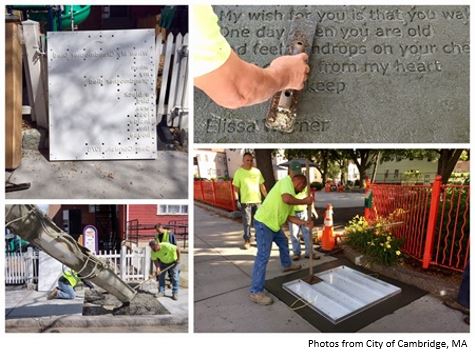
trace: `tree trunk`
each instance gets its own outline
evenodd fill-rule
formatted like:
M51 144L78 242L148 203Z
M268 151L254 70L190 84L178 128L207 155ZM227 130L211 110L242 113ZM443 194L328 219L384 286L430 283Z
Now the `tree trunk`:
M276 181L273 170L272 161L272 149L256 149L255 152L256 163L257 167L261 172L265 180L265 186L268 192L273 187Z
M442 184L447 184L450 177L464 149L442 149L438 152L440 153L440 157L438 161L437 173L442 177Z

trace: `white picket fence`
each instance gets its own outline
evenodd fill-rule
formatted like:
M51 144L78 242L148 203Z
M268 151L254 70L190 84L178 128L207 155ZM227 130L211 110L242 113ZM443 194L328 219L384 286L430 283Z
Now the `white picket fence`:
M39 257L38 251L34 251L32 248L28 248L28 251L23 253L7 253L5 256L5 284L20 284L31 283L38 279L37 264Z
M111 251L100 251L96 256L108 264L109 267L114 270L115 273L127 282L133 282L142 281L148 279L148 275L150 272L150 253L148 247L130 249L123 246L120 252L115 250Z
M163 116L166 115L167 122L167 126L172 127L179 128L186 131L188 130L188 51L188 33L183 36L180 32L175 38L171 32L164 42L161 35L157 36L156 41L156 53L157 63L162 55L164 56L164 63L159 97L157 109L157 124L161 121ZM159 64L156 69L158 74Z
M126 282L134 282L146 280L150 271L150 254L149 247L129 249L123 246L120 252L116 251L99 252L96 256L108 264L111 269ZM20 284L31 283L38 280L38 268L37 262L40 254L29 248L29 252L14 254L6 254L5 259L5 284Z

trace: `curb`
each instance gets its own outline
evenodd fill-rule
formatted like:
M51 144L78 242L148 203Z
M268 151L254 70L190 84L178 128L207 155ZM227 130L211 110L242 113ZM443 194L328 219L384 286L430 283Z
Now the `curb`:
M7 332L19 329L28 329L34 332L42 332L46 329L57 328L86 328L119 327L172 326L185 326L189 323L187 318L175 318L171 315L149 316L137 316L135 317L104 315L102 316L56 316L36 318L7 319L5 322L5 331Z

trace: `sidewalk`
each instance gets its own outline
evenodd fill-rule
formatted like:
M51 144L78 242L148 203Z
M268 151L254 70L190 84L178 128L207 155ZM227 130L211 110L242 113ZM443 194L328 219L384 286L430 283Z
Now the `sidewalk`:
M267 306L260 306L249 301L248 294L256 249L242 250L242 228L240 220L231 220L196 205L194 209L195 226L194 245L195 280L194 299L195 332L318 332L315 328L294 312L285 304L274 297L274 304ZM440 300L431 295L427 295L365 327L361 332L469 332L469 326L463 322L463 315L444 306ZM267 270L266 279L282 276L279 262L278 249L274 244ZM336 259L323 254L321 259L317 261L317 265ZM307 267L306 261L301 261L302 266Z
M50 162L39 150L24 150L21 165L15 171L6 171L5 180L14 183L32 183L28 190L6 193L6 199L96 199L100 198L119 199L174 199L187 197L187 167L188 153L176 151L158 151L156 160L61 161Z

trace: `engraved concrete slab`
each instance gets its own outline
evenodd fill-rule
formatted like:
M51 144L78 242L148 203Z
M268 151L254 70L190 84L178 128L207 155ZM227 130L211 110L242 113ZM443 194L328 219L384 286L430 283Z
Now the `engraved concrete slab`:
M312 70L298 106L298 116L294 132L289 134L269 130L263 125L269 103L230 111L217 106L199 90L195 88L195 143L229 142L329 143L344 142L418 143L429 142L461 143L469 141L469 6L214 6L223 34L241 57L262 67L285 52L286 35L292 19L300 15L315 18L318 22L310 62Z
M48 33L48 73L50 132L50 160L144 159L152 159L156 157L155 106L156 102L155 63L154 57L155 43L154 29L134 30L55 32Z

